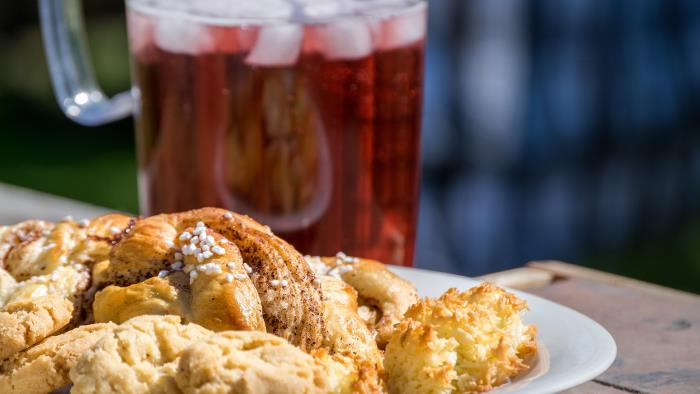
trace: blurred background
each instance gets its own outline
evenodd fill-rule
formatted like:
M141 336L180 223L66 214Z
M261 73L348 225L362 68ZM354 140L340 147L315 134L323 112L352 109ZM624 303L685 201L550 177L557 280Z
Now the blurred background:
M423 170L417 266L469 275L478 275L518 266L529 260L555 258L700 293L700 4L694 0L435 0L430 2L425 117L423 131ZM130 212L137 212L136 169L132 120L95 128L85 128L67 121L54 101L40 37L35 2L0 2L0 181ZM129 88L129 75L123 1L92 0L84 4L95 67L103 88L110 94Z

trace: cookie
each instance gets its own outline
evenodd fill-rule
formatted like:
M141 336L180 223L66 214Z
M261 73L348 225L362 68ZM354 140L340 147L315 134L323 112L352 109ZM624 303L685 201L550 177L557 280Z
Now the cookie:
M4 305L7 301L14 291L17 285L16 280L7 271L0 267L0 307Z
M42 221L27 221L11 226L4 227L0 233L0 266L5 268L17 281L23 281L35 276L51 274L59 267L75 264L89 265L107 258L108 253L112 246L131 223L132 219L126 215L116 214L108 214L89 220L83 220L76 222L71 219L65 219L55 224Z
M184 350L192 344L211 336L213 332L195 324L182 324L179 316L138 316L120 325L105 335L89 350L80 357L69 373L73 386L71 393L77 394L92 393L176 393L180 391L175 380L179 358Z
M521 318L521 313L528 308L526 302L513 294L490 284L483 284L464 292L451 289L437 299L426 299L414 305L406 312L404 320L397 326L386 348L385 365L389 393L423 393L428 392L451 393L475 393L487 391L506 382L512 377L528 368L525 359L536 352L535 327L525 325Z
M11 302L0 309L0 360L8 358L64 328L72 319L73 304L62 296L50 294L31 300Z
M117 326L109 322L108 324L94 324L79 327L62 334L50 337L38 344L20 353L3 364L0 376L0 387L3 387L3 392L9 394L43 394L60 388L70 383L68 373L82 354L89 349L105 334Z
M326 368L323 363L279 337L262 332L226 331L209 337L193 344L183 352L179 362L176 380L179 389L188 394L239 393L262 394L306 393L326 393L332 390L326 375Z

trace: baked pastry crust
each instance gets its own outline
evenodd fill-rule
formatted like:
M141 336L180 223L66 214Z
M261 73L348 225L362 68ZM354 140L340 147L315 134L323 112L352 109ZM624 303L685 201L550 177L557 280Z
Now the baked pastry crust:
M212 330L218 331L234 329L247 330L265 330L265 324L257 291L245 272L241 255L237 247L229 242L221 243L224 239L221 235L206 229L199 232L206 237L211 237L214 243L220 247L220 255L212 255L204 264L200 264L193 255L183 255L179 262L175 262L174 255L185 246L176 236L173 241L166 238L165 242L170 241L172 246L166 245L161 254L155 254L150 259L160 265L167 267L178 264L180 269L171 271L165 270L161 277L152 277L140 282L124 287L112 285L97 293L93 305L95 321L113 321L119 323L141 314L176 314ZM125 239L129 244L124 247L135 249L134 243L138 242L144 255L154 254L149 250L149 238L143 236L141 221L132 230L132 238ZM148 269L149 264L136 255L129 258L121 256L138 275ZM105 271L107 276L118 270L119 264L112 262ZM179 236L183 233L191 234L195 227L189 227L175 233ZM156 235L173 233L166 226L164 231ZM205 274L198 269L203 268L215 271ZM188 272L195 272L197 276L189 276ZM115 247L120 254L121 244ZM146 223L148 227L158 223Z
M7 301L14 292L17 285L17 282L11 274L2 268L0 268L0 305L5 305Z
M110 214L79 222L67 219L55 224L38 220L27 221L11 226L0 226L0 307L0 359L4 359L70 326L79 324L83 319L82 312L86 300L85 295L90 279L89 266L106 258L110 249L132 222L128 215Z
M523 324L519 315L528 306L519 298L488 283L461 293L453 288L438 299L419 300L415 287L392 273L378 261L347 256L341 253L333 257L302 257L296 250L253 219L216 208L203 209L136 219L118 214L106 215L87 221L64 220L56 224L33 220L13 226L0 226L0 386L12 392L47 392L72 382L74 393L194 393L245 392L420 393L481 392L495 387L528 367L524 360L536 351L534 327ZM98 324L80 326L93 320Z
M43 221L34 220L23 222L13 226L0 227L0 267L4 268L18 281L26 280L34 276L51 274L57 267L75 264L89 265L106 259L113 244L117 242L132 223L133 219L125 215L117 214L109 214L96 217L91 220L76 222L71 219L67 219L55 224Z
M201 341L213 333L197 324L182 324L179 316L139 316L118 326L99 339L93 347L82 355L70 371L69 375L73 385L71 392L75 394L94 393L176 393L180 391L174 378L177 373L177 363L183 351L194 342Z
M386 349L384 365L386 369L388 389L392 393L477 393L489 390L506 382L511 377L528 368L525 359L536 351L535 327L524 325L519 314L527 308L527 303L512 294L487 282L464 292L451 289L437 299L426 299L412 306L407 312L404 319L396 328Z
M32 300L11 302L0 309L0 360L6 359L51 335L59 331L68 324L72 317L73 304L62 296L52 295L47 295Z
M227 239L231 244L227 246L227 251L236 247L240 252L240 263L245 262L251 269L244 274L253 284L256 291L240 291L242 298L231 302L229 306L252 304L259 302L267 331L275 334L306 350L320 347L326 332L323 316L321 290L315 282L315 275L303 258L294 248L276 236L267 228L247 217L216 208L203 208L182 213L158 215L137 221L130 231L111 251L108 266L100 273L100 286L110 284L126 286L141 282L167 269L174 261L175 250L173 246L182 234L194 228L200 222L210 231L210 235ZM255 322L255 307L242 308L242 318ZM220 327L226 329L256 329L257 325L248 326L240 325L236 327ZM192 291L193 299L198 292ZM258 298L254 301L254 292Z
M226 331L211 336L192 345L183 352L179 362L176 378L179 389L188 394L231 393L269 394L278 393L326 393L331 392L324 362L302 351L278 336L260 332Z
M375 260L353 257L340 253L334 257L322 257L306 256L307 260L318 274L331 275L338 277L351 286L358 292L360 308L366 310L362 314L367 316L366 323L376 331L376 342L382 350L391 336L395 324L399 322L408 308L419 300L417 291L413 285L387 269L385 265Z
M72 393L286 393L325 393L333 391L326 376L326 360L313 357L275 335L253 331L227 331L215 333L194 324L182 324L178 316L138 316L113 329L97 341L95 345L81 356L69 373L73 384Z
M20 353L11 359L4 362L1 367L0 384L5 394L42 394L56 390L70 383L68 376L70 370L81 355L88 350L104 335L117 326L112 323L81 326L59 335L50 337L39 344Z
M321 277L321 284L324 296L324 316L327 323L328 334L324 340L323 347L329 354L342 356L343 358L328 361L340 363L340 368L345 370L344 375L354 375L352 382L337 384L341 387L346 387L340 391L363 393L383 392L383 365L381 353L377 346L372 332L358 314L357 293L352 287L340 280L329 276Z
M82 293L89 283L89 272L85 266L77 264L72 266L59 266L51 274L34 276L24 281L18 282L5 270L0 269L0 295L2 299L0 310L0 360L5 359L20 351L69 326L70 322L77 320L78 308L82 301Z

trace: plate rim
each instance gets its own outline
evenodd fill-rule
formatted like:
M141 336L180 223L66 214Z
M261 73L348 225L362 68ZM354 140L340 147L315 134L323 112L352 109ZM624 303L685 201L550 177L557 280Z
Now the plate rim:
M554 393L574 387L592 380L610 368L617 356L617 345L614 338L606 328L596 321L578 310L572 308L522 290L514 289L504 286L499 286L527 300L529 304L536 303L566 314L587 323L586 331L590 332L601 342L605 342L597 351L593 361L572 373L570 378L562 378L547 383L545 387L540 388L531 386L536 382L549 374L549 370L531 380L523 385L521 389L507 390L510 385L506 384L495 388L491 391L495 394L505 389L510 393ZM436 275L452 277L477 283L487 282L462 275L419 268L402 266L389 266L390 270L400 276L402 272L411 272L426 275ZM549 352L546 341L539 337L537 341L544 343ZM538 391L532 391L533 387Z

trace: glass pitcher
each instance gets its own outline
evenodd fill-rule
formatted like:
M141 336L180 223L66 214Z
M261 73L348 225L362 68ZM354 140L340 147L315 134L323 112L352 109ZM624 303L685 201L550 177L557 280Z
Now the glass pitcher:
M126 0L127 18L133 85L132 90L109 98L98 87L88 59L79 0L40 0L40 13L44 42L57 101L67 116L82 125L98 125L134 114L139 165L139 198L142 214L179 211L206 206L217 206L244 213L264 223L304 253L326 256L341 251L397 264L412 265L418 197L418 163L427 5L421 0L238 0Z

